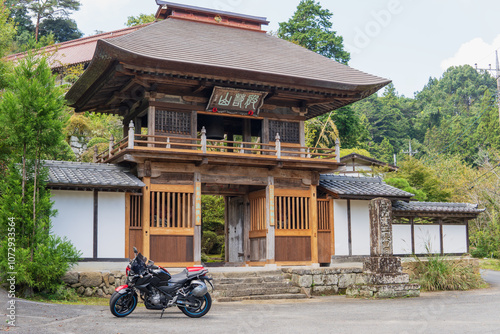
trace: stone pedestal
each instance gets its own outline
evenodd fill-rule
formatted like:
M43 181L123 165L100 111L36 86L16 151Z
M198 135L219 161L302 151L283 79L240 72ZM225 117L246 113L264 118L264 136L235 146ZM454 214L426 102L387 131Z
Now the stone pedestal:
M363 265L364 279L356 284L350 285L346 292L347 296L358 297L392 298L395 297L412 297L419 296L421 287L417 284L409 284L409 279L408 275L402 273L401 259L393 255L392 240L392 204L390 200L383 198L376 198L371 201L369 206L370 218L370 257L366 259Z

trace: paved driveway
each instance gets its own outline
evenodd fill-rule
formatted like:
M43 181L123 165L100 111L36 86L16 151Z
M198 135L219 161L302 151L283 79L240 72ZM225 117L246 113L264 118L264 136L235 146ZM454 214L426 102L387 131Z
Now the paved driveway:
M463 292L451 292L423 293L421 298L379 300L349 299L343 296L324 297L292 302L215 303L208 315L200 319L192 319L185 316L178 310L173 308L166 311L163 320L159 318L160 313L139 307L128 317L121 319L114 318L107 307L57 305L17 300L17 317L18 327L1 329L18 333L197 333L387 333L500 333L500 272L484 271L483 276L492 286L488 289ZM5 314L7 299L6 293L0 295L1 313Z

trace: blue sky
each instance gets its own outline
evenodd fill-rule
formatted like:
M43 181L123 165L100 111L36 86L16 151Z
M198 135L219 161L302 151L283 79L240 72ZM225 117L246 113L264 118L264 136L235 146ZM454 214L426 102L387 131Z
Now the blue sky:
M321 5L333 12L333 29L343 36L346 48L351 54L350 66L369 73L392 79L398 92L408 97L413 97L414 92L421 90L430 77L440 77L447 66L478 63L479 68L495 67L495 57L494 50L500 48L500 21L497 16L500 11L500 1L485 0L320 0ZM82 0L82 9L72 15L81 30L87 35L93 34L95 30L109 31L123 28L128 16L143 13L155 13L157 6L154 0ZM271 22L266 30L277 30L279 22L287 21L293 14L300 0L174 0L174 2L266 17Z

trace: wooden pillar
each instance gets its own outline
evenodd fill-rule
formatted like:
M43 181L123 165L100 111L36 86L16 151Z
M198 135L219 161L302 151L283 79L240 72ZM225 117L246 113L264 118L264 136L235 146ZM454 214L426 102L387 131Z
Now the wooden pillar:
M143 182L145 185L142 190L143 196L143 215L142 219L143 223L142 229L143 233L143 249L141 253L148 258L150 257L150 236L149 232L150 228L150 210L151 206L150 199L150 194L151 182L150 177L144 177Z
M142 126L142 119L139 117L135 117L134 120L135 130L135 134L141 134Z
M464 218L464 222L466 227L466 242L467 252L468 254L470 250L469 249L470 242L469 237L469 222L467 218Z
M95 260L98 256L98 190L94 189L93 192L93 257Z
M331 254L334 255L335 255L335 237L334 218L334 200L333 198L329 198L329 210L330 218L331 242Z
M349 256L352 256L352 233L351 214L351 204L350 199L347 199L347 214L348 232L348 251Z
M243 231L244 245L244 262L249 261L250 259L251 254L251 250L249 234L251 228L250 213L250 203L249 198L247 193L244 197L244 227Z
M414 221L414 217L410 217L411 229L411 246L412 254L415 255L415 236L414 227L415 229Z
M243 132L242 141L245 142L251 142L251 120L246 118L242 121L244 122L243 127ZM244 153L251 153L251 151L244 151ZM245 145L245 147L250 147L250 145Z
M149 106L148 111L148 135L150 135L154 136L155 134L155 107L153 106ZM154 140L154 138L149 138L146 140L153 142ZM148 147L154 147L154 144L148 144Z
M311 260L314 264L318 263L318 220L317 197L317 189L316 185L311 185L310 188L310 226L312 234L311 235Z
M439 218L438 223L439 221L439 225L440 241L440 254L443 255L444 255L444 244L443 227L443 222L441 218Z
M275 264L275 213L274 190L274 176L268 176L268 182L266 188L266 208L265 206L266 214L266 225L267 229L266 240L266 264Z
M261 141L263 143L269 143L270 138L269 127L269 120L266 116L262 121ZM274 140L274 136L272 139Z
M191 114L191 137L193 138L197 138L197 111L192 111Z
M125 253L124 258L129 258L129 253L130 233L130 211L131 213L130 202L131 194L129 193L125 193Z
M201 264L201 243L202 233L201 210L201 174L198 172L194 172L194 196L193 207L194 227L193 245L194 249L194 260L195 264Z
M299 144L301 147L305 147L306 146L305 135L305 123L304 121L300 121L299 124ZM301 154L301 158L307 157L306 156L305 154ZM303 148L300 149L301 152L305 152Z

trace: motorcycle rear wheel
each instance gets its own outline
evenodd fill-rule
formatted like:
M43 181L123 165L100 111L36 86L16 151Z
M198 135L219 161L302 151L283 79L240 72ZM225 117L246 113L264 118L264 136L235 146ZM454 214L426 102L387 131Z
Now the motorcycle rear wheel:
M198 303L200 304L195 307L190 307L178 306L181 311L186 315L189 317L194 318L199 318L207 314L210 309L212 304L212 300L210 295L211 294L207 293L204 296L200 297L192 297L189 299L195 299L200 302Z
M112 296L110 300L110 310L113 315L117 317L125 317L133 312L137 305L137 295L133 292L122 294L115 292Z

